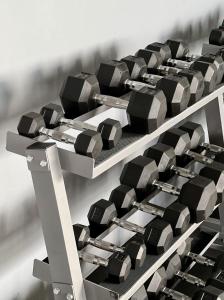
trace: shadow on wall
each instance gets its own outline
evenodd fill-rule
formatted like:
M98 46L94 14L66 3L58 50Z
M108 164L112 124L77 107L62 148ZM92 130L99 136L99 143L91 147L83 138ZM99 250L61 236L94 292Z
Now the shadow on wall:
M206 38L208 37L210 33L212 28L216 28L219 25L220 21L220 12L223 9L219 7L204 17L187 25L182 28L181 28L179 24L175 25L173 30L165 35L164 38L175 39L180 39L186 41L187 43L191 43L196 42L201 39Z
M108 60L117 57L117 47L113 44L103 49L97 49L91 53L88 53L88 58L80 56L79 58L72 58L67 62L62 62L55 66L47 69L42 68L35 70L33 70L28 74L13 77L6 81L0 80L0 122L15 115L19 114L36 107L40 106L57 98L62 84L67 75L78 73L82 71L95 72L97 67L102 60Z

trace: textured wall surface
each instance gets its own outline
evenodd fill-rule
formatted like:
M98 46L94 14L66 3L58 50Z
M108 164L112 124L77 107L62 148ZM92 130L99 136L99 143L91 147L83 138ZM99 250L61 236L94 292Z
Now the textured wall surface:
M0 5L0 37L1 41L0 54L0 180L1 191L0 212L0 287L4 287L1 291L0 299L9 300L40 300L51 299L47 296L46 288L39 281L32 277L32 264L34 257L42 258L46 255L41 228L36 207L31 177L26 165L25 159L5 151L6 133L9 129L15 131L18 120L20 114L31 109L38 110L41 105L57 98L62 81L66 74L82 70L94 72L100 60L119 57L135 52L139 47L143 47L148 43L155 41L162 41L169 37L176 37L185 38L191 43L207 37L209 28L217 24L219 17L223 15L222 0L197 1L161 0L154 1L142 0L136 4L130 0L96 1L57 1L53 0L37 1L25 1L1 0ZM65 181L71 206L73 220L86 223L86 215L90 202L107 196L109 190L118 184L118 179L121 166L117 165L109 172L91 182L73 175L65 174ZM79 205L82 200L82 209Z

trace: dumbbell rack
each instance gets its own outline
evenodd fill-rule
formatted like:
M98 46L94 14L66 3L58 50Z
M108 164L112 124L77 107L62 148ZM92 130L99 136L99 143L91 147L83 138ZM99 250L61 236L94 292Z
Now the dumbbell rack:
M119 144L112 150L103 151L98 160L76 154L71 147L53 143L44 137L39 137L35 139L26 138L12 132L7 133L7 150L26 157L32 177L48 255L50 264L36 259L34 262L33 275L41 280L52 284L55 300L72 300L99 299L106 300L119 299L123 300L131 298L145 282L166 260L181 244L184 240L192 234L201 224L192 224L182 236L175 238L170 248L163 254L159 256L148 255L142 269L132 270L127 280L119 285L106 282L99 284L93 279L97 266L90 265L79 261L78 254L73 233L71 216L63 178L62 169L89 179L96 178L118 163L137 155L151 144L156 142L159 136L167 130L182 123L187 119L197 121L200 117L205 121L203 125L208 133L206 138L208 142L223 146L224 142L224 107L223 103L224 85L221 85L212 93L203 98L198 102L173 118L167 119L165 123L152 133L148 135L135 134L125 131ZM98 237L122 246L133 234L131 233L122 233L116 225L112 226L102 234ZM104 114L111 116L115 114L122 114L120 110L102 106L76 119L86 121ZM224 228L224 205L219 205L219 211L222 222L218 223L210 219L203 222L203 227L215 229L223 238ZM150 215L143 217L137 210L133 209L124 216L125 220L141 222L140 226L144 226L153 219ZM157 191L147 199L156 203L164 200L161 192ZM184 180L174 176L170 183L183 184ZM122 120L122 126L128 125L125 113L117 119ZM188 168L196 168L194 163L190 163ZM84 250L93 250L93 246L87 246ZM57 130L66 131L66 127L62 126ZM103 253L103 257L109 257L110 253Z

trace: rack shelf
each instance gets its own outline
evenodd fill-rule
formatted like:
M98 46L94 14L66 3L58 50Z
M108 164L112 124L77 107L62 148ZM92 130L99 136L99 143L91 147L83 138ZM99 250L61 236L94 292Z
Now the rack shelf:
M212 93L206 96L196 103L178 115L170 119L166 120L166 122L151 134L145 135L124 132L122 139L116 147L111 150L103 151L96 161L88 157L76 154L72 149L69 150L58 146L60 162L62 169L87 178L95 178L110 169L111 167L125 159L132 154L146 146L167 130L175 126L201 109L202 109L211 102L217 100L218 97L223 97L224 89L223 84ZM17 154L25 156L25 151L27 147L38 141L21 136L13 132L7 132L7 150ZM82 116L82 120L88 121L89 114ZM96 115L101 112L103 108L101 107L94 112ZM48 140L42 138L37 140L48 142ZM61 130L66 130L63 126ZM126 125L124 121L124 125Z

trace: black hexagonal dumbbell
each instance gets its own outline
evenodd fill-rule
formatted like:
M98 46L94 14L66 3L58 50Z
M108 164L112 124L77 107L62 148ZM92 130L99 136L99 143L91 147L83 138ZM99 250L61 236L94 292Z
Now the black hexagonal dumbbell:
M84 251L80 251L79 254L79 258L84 261L93 264L100 266L105 267L108 275L108 280L114 283L118 283L122 282L126 280L130 272L131 266L131 261L130 257L126 254L122 253L115 253L107 259L88 253Z
M159 217L168 222L172 227L175 236L182 234L189 227L190 219L190 213L188 207L178 202L171 203L167 208L160 207L154 204L151 204L145 201L139 202L135 192L134 188L129 187L124 185L120 185L111 192L109 200L114 203L118 213L118 216L121 217L129 211L133 207L138 209L142 211Z
M223 46L224 44L224 21L223 19L222 25L217 28L213 29L212 30L209 37L209 43L214 45Z
M152 51L145 49L140 49L136 54L136 56L128 56L122 59L127 64L132 80L142 80L148 83L159 78L160 80L158 83L164 91L165 95L167 96L168 106L168 113L169 111L169 107L171 111L170 115L174 114L175 110L177 110L176 106L180 106L179 110L181 111L189 105L191 105L198 101L202 96L204 92L204 77L200 71L187 69L185 70L167 66L162 65L163 62L162 57L159 52ZM187 79L190 85L190 98L183 93L179 94L182 88L181 82L183 83ZM164 83L168 82L170 80L170 89L168 89ZM165 77L163 80L161 76Z
M157 143L146 150L144 153L145 156L155 160L157 165L161 180L167 180L175 174L187 178L193 178L197 176L197 174L188 169L183 168L176 165L176 157L175 152L173 147L161 143ZM224 166L218 163L214 163L204 167L200 170L199 175L203 176L212 180L213 180L216 185L217 195L218 195L217 204L221 203L223 201L224 191L224 187L223 183L224 181Z
M136 190L140 195L144 194L148 195L154 187L170 194L178 196L178 201L188 207L190 211L191 215L191 222L200 222L210 216L214 209L214 207L217 201L217 194L215 184L212 180L198 175L185 183L180 189L170 184L162 182L158 180L159 176L159 171L156 164L155 160L144 156L138 156L132 160L127 163L124 167L122 172L120 178L121 183L136 189Z
M144 87L138 90L132 92L129 101L116 97L100 94L100 90L99 83L95 75L86 73L81 73L74 76L69 76L64 83L60 94L61 102L65 112L65 116L69 118L73 118L92 109L97 107L97 105L101 104L126 110L131 127L133 131L143 133L150 133L160 126L164 121L167 110L166 98L163 92L158 90L154 90ZM116 82L123 79L123 78L118 69L115 73L113 79Z
M206 143L205 140L205 133L203 128L201 124L195 123L196 122L187 121L178 128L188 133L190 137L190 145L191 149L196 149L199 147L210 151L216 153L220 153L224 152L224 148L220 146L214 144Z
M217 288L224 289L224 281L221 275L219 274L223 274L224 268L224 255L222 254L218 256L216 261L213 261L202 256L198 255L192 253L193 260L200 264L195 268L191 274L181 271L182 267L181 257L176 253L172 254L167 260L164 265L166 272L168 280L172 280L175 276L190 283L194 285L201 286L203 287L207 285L211 285ZM207 267L211 267L207 275L206 271L203 275L203 268L201 276L199 273L200 278L194 275L197 272L194 270L200 269L199 265Z
M172 242L173 238L173 232L170 224L162 220L156 219L149 223L146 227L142 227L129 221L117 218L117 212L115 206L112 202L102 199L92 205L88 213L88 218L90 225L90 230L94 235L98 235L111 225L115 224L118 226L138 234L135 237L136 239L143 238L147 248L147 252L153 254L160 254L167 250L170 246Z
M160 142L164 144L172 146L176 155L180 162L182 160L178 158L190 157L188 158L193 159L203 164L208 165L212 164L215 162L213 161L218 162L217 166L221 169L224 159L224 152L220 152L216 155L213 157L209 157L207 156L191 150L191 145L195 144L193 139L191 140L188 132L183 130L179 128L172 128L168 130L160 137ZM215 145L211 145L211 149L215 150ZM218 145L216 149L220 148ZM208 147L210 147L209 145L208 143Z
M211 267L213 275L211 280L220 280L220 284L219 286L220 288L222 283L222 288L224 288L224 283L223 276L219 276L224 274L224 254L220 254L215 258L217 259L211 259L205 256L200 255L193 252L191 252L192 243L192 239L188 237L177 250L177 254L181 257L182 262L184 265L188 265L188 263L193 261L201 265Z
M90 237L90 231L88 227L80 224L75 224L74 226L73 224L73 229L75 237L78 250L84 249L83 248L87 245L91 245L98 248L111 252L126 253L131 258L132 268L134 269L138 268L142 266L145 260L146 256L146 245L138 240L133 239L127 242L125 246L123 247L118 246L106 241Z
M166 97L168 109L167 112L168 116L176 115L185 109L188 105L190 98L190 84L186 78L172 75L169 75L165 77L147 74L147 79L138 72L142 72L146 75L146 67L144 61L141 62L140 65L141 68L144 63L142 71L138 65L134 72L138 73L138 76L133 76L133 71L131 75L129 72L129 68L125 60L122 61L110 61L105 63L101 63L98 72L97 77L99 81L101 89L110 93L120 93L124 92L128 88L134 88L140 85L146 86L152 89L163 91ZM134 81L129 79L141 80L144 77L146 83Z
M198 55L190 55L188 47L183 42L174 40L167 40L166 43L154 43L147 46L146 48L155 51L159 51L164 59L164 63L168 64L168 65L184 69L188 69L189 68L195 70L201 71L204 77L205 85L205 93L212 92L217 84L221 83L224 73L224 62L222 56L219 54L214 55L210 54L200 56Z
M103 144L102 139L100 133L92 130L87 130L81 133L75 138L69 135L62 132L51 129L47 129L43 116L39 114L34 112L29 112L31 113L24 114L20 119L17 129L19 134L30 138L34 138L40 135L43 135L58 141L66 143L73 144L76 152L79 154L87 156L94 158L98 157L102 150Z
M207 298L205 297L212 296L218 296L223 295L223 291L219 289L209 285L205 287L201 288L187 282L186 283L190 292L190 293L185 290L184 288L183 290L175 288L175 289L168 288L167 285L168 277L166 271L164 267L160 267L146 283L146 288L149 299L164 299L163 296L168 296L164 298L166 299L183 300L197 300L208 299L212 300L219 299L218 297L211 298Z
M66 124L66 126L79 130L90 130L98 132L101 134L104 149L110 149L115 147L119 141L122 135L122 130L120 122L116 120L110 119L106 119L100 123L97 127L81 121L69 119L65 119L63 110L61 106L53 103L50 103L44 106L43 106L40 112L44 119L46 126L51 129L58 127L60 125Z

